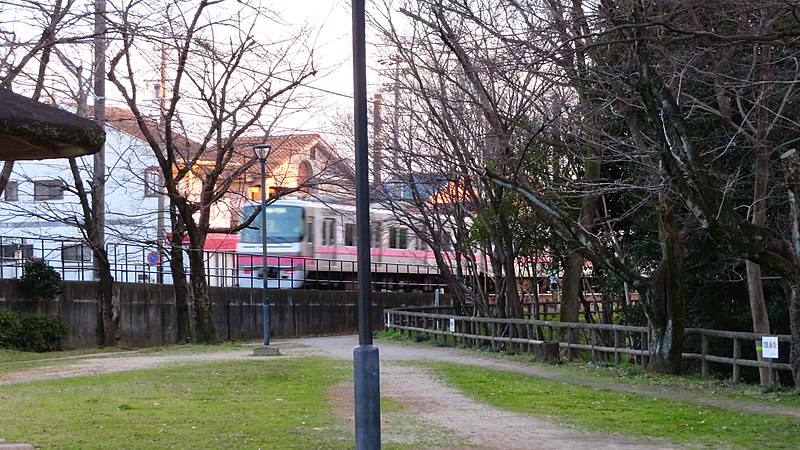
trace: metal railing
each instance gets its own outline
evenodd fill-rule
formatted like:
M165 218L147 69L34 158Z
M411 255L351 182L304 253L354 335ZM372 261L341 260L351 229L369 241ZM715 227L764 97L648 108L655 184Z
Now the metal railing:
M533 353L537 347L545 343L558 341L560 349L587 351L592 360L611 359L618 365L623 362L624 354L629 357L628 361L647 366L651 354L648 350L649 332L648 327L608 324L573 323L538 320L489 318L470 316L454 316L452 306L440 307L415 307L388 309L384 311L385 329L396 329L408 333L425 333L442 338L446 342L475 347L491 346L494 350L503 346L514 351ZM689 348L681 354L684 360L700 360L702 377L708 377L710 362L731 366L731 381L736 382L741 380L741 367L758 367L791 371L786 354L779 359L759 361L742 357L743 343L752 342L753 346L759 345L763 334L713 330L694 328L686 328L685 337L700 337L700 350ZM732 344L730 356L714 355L709 352L711 339L730 340ZM777 335L779 343L788 343L792 338L788 335Z
M91 281L96 279L91 251L81 240L30 238L0 236L0 279L19 278L23 273L25 262L32 257L43 259L60 274L63 280ZM269 256L269 267L293 268L283 271L271 270L268 274L268 288L291 288L357 290L356 261L329 259L317 259L283 256ZM148 262L156 251L155 247L110 242L106 247L114 280L121 282L172 284L172 272L169 253L162 254ZM444 286L437 267L424 265L372 262L372 290L411 291L422 291L429 292ZM229 286L262 287L261 271L240 270L239 262L242 255L233 252L217 251L203 251L207 283L212 286ZM188 247L183 250L183 265L188 274Z

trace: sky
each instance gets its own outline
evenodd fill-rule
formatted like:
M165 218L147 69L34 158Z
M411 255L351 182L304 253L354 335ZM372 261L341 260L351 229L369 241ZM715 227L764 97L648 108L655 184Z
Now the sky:
M314 49L315 64L318 69L318 73L301 92L307 92L319 101L320 111L310 111L306 114L299 114L288 121L288 125L312 131L316 128L329 128L328 119L329 115L352 106L353 83L352 78L352 41L350 7L342 1L303 0L292 2L285 2L277 8L286 10L287 20L296 23L307 23L313 30L310 44Z
M298 90L298 96L305 99L312 98L314 103L308 108L300 108L289 115L277 125L275 132L280 134L321 132L330 141L336 140L335 134L345 134L331 125L336 117L352 115L353 103L352 54L352 14L350 0L262 0L264 5L278 13L284 24L265 24L265 33L272 32L272 36L267 35L264 40L272 39L279 40L294 27L304 25L311 31L307 46L313 49L317 75ZM368 44L368 96L373 95L381 84L379 73L369 69L377 64ZM122 106L123 102L115 87L107 81L106 92L109 106ZM16 10L0 8L0 22L5 26L15 23ZM91 55L86 45L75 46L75 58L90 61ZM157 82L157 72L142 80L149 84ZM219 6L225 8L225 2Z
M310 131L321 130L330 133L338 133L326 123L336 112L346 114L353 110L352 49L352 14L349 0L297 0L293 2L276 2L275 8L285 14L286 20L295 23L305 23L315 30L311 40L318 70L318 74L303 91L309 92L319 100L322 111L311 110L306 114L299 114L287 121L286 126ZM379 73L368 69L368 95L372 95L380 84ZM374 65L373 54L368 47L368 66Z

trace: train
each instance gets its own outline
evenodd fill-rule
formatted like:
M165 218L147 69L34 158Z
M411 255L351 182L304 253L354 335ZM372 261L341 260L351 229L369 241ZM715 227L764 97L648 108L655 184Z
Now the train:
M266 255L262 254L261 215L257 215L250 225L239 233L236 249L240 287L263 287L265 271L268 288L291 289L305 288L324 289L352 289L357 281L357 256L356 209L354 205L336 201L311 200L295 198L280 198L266 206ZM443 282L432 251L409 229L398 222L390 210L375 204L370 206L370 241L371 281L375 290L432 291L442 286ZM249 202L242 205L239 219L243 221L253 216L260 207L259 202Z

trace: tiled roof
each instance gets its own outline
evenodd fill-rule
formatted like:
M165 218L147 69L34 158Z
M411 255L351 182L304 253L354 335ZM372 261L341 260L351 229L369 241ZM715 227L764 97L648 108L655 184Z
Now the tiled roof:
M105 106L105 117L107 125L145 142L145 137L141 130L135 117L129 109ZM200 144L177 133L175 140L177 147L182 153L187 149L191 152L197 152L200 148ZM145 117L144 120L148 128L153 131L158 131L158 126L156 118ZM87 109L89 115L93 114L93 107L89 106Z
M244 136L235 140L234 146L240 151L236 152L248 159L252 155L251 146L258 144L267 144L273 147L268 157L269 163L278 164L297 153L307 151L317 144L322 144L326 152L331 153L335 157L335 152L318 133L308 133L306 134L276 135L265 138L261 136ZM108 125L145 142L144 136L132 112L128 109L106 106L106 121ZM188 148L192 153L200 150L200 143L180 136L176 138L180 150ZM155 118L145 118L148 127L152 130L157 130L157 123ZM214 148L210 148L205 151L211 156L214 152ZM93 108L89 107L90 115Z

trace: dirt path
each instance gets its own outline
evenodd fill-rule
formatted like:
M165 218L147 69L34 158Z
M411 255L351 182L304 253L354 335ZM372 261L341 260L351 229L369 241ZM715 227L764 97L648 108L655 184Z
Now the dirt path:
M381 343L379 347L381 362L381 395L401 402L407 410L423 422L447 429L471 446L478 445L481 449L515 450L563 448L576 449L622 449L670 448L670 444L661 441L636 438L619 435L588 432L551 421L503 411L486 404L476 402L455 389L444 384L425 370L398 363L398 361L429 360L460 362L461 352L449 352L457 349L434 349ZM301 339L283 344L290 355L295 351L294 345L301 344L319 355L352 360L352 352L358 341L354 336ZM349 412L349 417L352 421L352 384L347 389L347 407L340 409L341 413ZM396 436L390 428L381 432L385 441L402 441L402 436Z
M765 406L703 397L656 387L641 387L618 384L565 379L563 371L554 371L542 366L532 366L460 349L396 344L381 342L379 346L381 365L381 394L404 405L402 417L384 416L383 437L385 442L428 442L416 434L422 431L438 435L430 438L431 448L457 448L478 446L485 449L574 448L579 449L630 448L668 448L669 444L661 441L633 438L614 434L592 433L565 426L554 421L506 412L485 404L478 403L438 380L424 369L410 366L401 362L424 360L461 363L593 386L757 412L766 412L800 417L800 411L790 408ZM173 363L253 358L251 349L185 354L166 353L93 356L70 363L60 359L57 365L28 368L0 374L0 384L16 383L140 369ZM358 339L354 335L274 341L286 358L315 355L351 360ZM352 421L352 383L334 386L330 393L337 413ZM411 421L421 425L414 427L397 427L396 423Z

